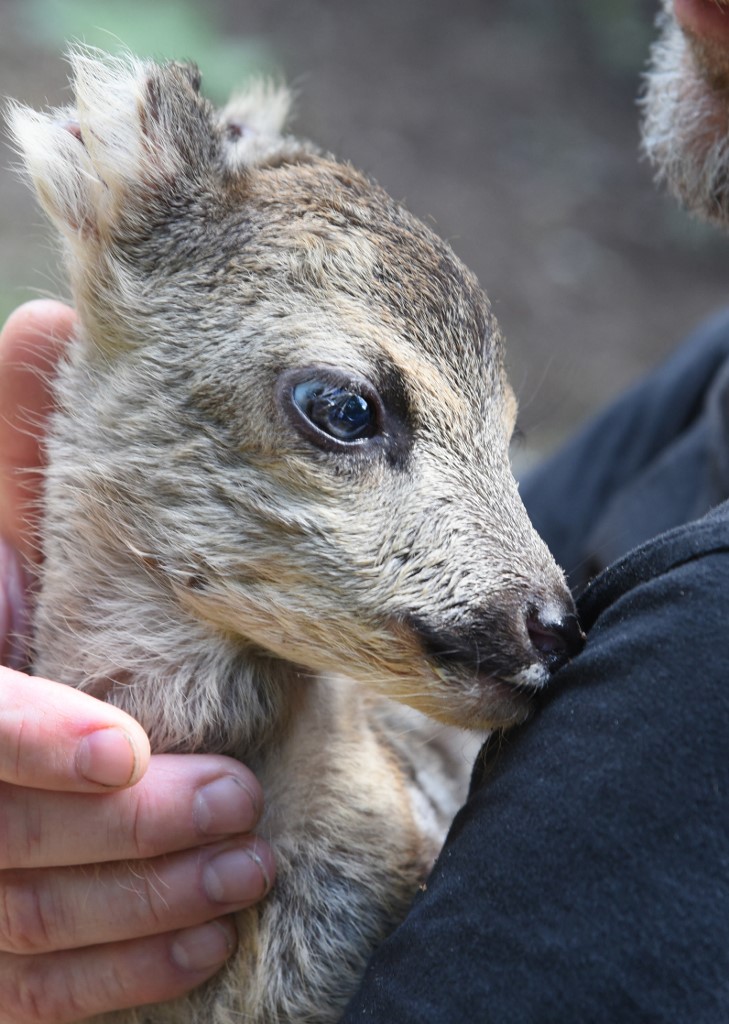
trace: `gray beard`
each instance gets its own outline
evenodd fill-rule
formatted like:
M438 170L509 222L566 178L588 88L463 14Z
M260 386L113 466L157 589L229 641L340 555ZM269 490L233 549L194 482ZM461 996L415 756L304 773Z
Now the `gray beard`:
M644 94L641 100L643 150L655 167L658 180L663 181L686 208L705 219L729 226L729 61L726 54L687 37L669 14L662 17L661 35L653 47Z

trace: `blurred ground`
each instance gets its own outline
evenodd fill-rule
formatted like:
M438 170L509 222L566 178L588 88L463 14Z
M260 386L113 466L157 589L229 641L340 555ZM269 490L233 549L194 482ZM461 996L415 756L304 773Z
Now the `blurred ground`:
M512 377L521 398L523 425L531 451L547 451L565 432L662 356L701 318L729 299L725 269L729 243L689 220L653 189L648 168L639 161L636 100L658 0L413 0L370 0L366 3L286 0L116 2L112 0L0 0L0 93L35 104L64 102L66 69L60 57L68 37L113 47L115 34L136 50L200 60L207 88L217 93L252 69L279 69L299 90L297 129L369 172L420 217L429 219L477 274L490 295L506 333ZM0 155L0 314L28 296L30 289L62 294L41 216L24 188L8 169L14 159L7 148Z

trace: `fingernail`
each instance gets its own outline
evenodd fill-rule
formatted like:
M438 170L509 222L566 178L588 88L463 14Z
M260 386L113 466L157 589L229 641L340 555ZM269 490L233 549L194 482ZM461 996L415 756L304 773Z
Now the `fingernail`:
M196 794L193 803L193 821L198 830L205 835L222 835L250 831L258 820L259 812L256 799L251 791L235 776L223 776L200 788Z
M186 930L178 934L171 948L171 958L178 968L191 972L205 971L223 964L234 950L236 943L235 931L231 923L226 921L216 921Z
M255 902L261 898L270 887L270 880L264 863L253 847L238 847L225 850L212 858L205 866L202 873L202 882L209 899L216 903L241 905Z
M109 787L120 787L128 784L134 775L137 763L136 751L129 736L120 729L111 727L88 734L81 740L77 749L76 766L78 771L87 781Z

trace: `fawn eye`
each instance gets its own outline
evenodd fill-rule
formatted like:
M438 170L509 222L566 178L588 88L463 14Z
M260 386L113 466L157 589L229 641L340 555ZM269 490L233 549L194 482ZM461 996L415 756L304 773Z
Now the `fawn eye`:
M297 384L292 391L293 402L314 425L334 439L344 442L349 442L373 436L376 428L376 411L368 400L356 390L327 383L320 380L308 380Z
M386 434L384 427L386 415L382 401L376 390L364 379L341 370L328 367L310 367L287 370L280 375L277 386L277 396L293 426L311 442L328 451L347 453L358 451L372 439L382 440Z

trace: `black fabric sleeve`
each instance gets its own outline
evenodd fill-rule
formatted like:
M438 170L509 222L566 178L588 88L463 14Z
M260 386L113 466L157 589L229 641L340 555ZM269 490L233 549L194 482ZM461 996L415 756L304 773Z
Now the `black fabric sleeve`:
M456 819L441 858L405 922L378 951L343 1021L397 1024L462 1024L512 1021L521 1024L686 1024L723 1024L729 1020L729 670L729 551L719 549L687 560L652 579L646 571L621 594L613 574L610 604L595 620L585 651L559 674L559 684L528 726L492 740L474 793ZM599 594L592 594L592 608L600 608Z

